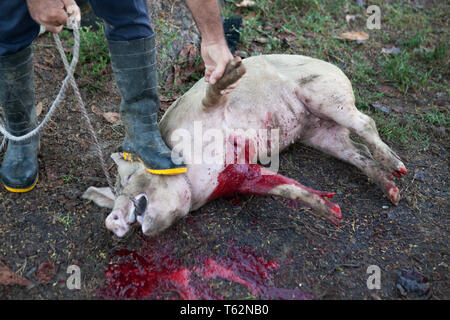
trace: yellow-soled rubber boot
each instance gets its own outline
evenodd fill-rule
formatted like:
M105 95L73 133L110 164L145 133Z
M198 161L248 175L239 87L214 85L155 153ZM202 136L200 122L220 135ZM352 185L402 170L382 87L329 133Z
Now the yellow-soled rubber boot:
M160 133L157 122L157 117L160 104L158 93L158 78L154 36L148 38L126 41L108 41L109 48L111 55L111 63L117 85L122 97L120 109L121 117L125 127L126 133L122 148L129 160L135 159L142 162L150 173L157 174L177 174L186 172L186 167L181 158L175 156L172 162L172 153L163 140Z
M36 111L34 101L33 66L32 59L32 49L29 47L17 53L5 56L0 56L0 104L3 109L4 116L3 116L6 128L10 133L16 136L21 136L29 132L35 128L36 124ZM30 191L35 187L38 180L38 161L37 156L38 152L39 136L37 135L26 140L18 142L12 141L8 141L7 149L3 158L0 173L1 182L8 191L17 193L21 193Z

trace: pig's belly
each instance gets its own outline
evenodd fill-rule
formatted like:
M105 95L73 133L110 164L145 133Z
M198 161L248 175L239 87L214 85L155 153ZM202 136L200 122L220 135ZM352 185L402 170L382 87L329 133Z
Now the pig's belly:
M226 128L233 132L240 133L235 129L241 129L241 132L248 133L252 130L257 131L258 149L258 154L267 151L280 152L291 144L300 139L309 123L317 121L319 119L312 115L300 100L295 93L295 89L287 90L281 94L271 96L270 92L261 92L261 99L250 101L241 99L238 104L231 99L230 104L226 107L224 115L224 123Z

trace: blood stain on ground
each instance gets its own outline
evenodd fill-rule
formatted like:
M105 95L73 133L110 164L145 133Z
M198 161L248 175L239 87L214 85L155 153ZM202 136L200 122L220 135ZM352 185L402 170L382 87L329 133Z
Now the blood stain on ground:
M173 258L169 249L152 250L144 249L140 253L128 250L121 250L116 252L113 258L116 262L110 264L105 274L106 278L105 286L98 291L98 297L108 299L160 299L167 298L167 293L175 293L168 298L175 299L221 299L222 297L216 295L208 285L208 280L216 277L235 282L245 286L252 294L262 299L277 299L296 300L313 299L312 295L305 293L298 289L290 289L278 288L272 285L273 281L272 271L279 269L280 265L272 260L267 260L255 253L252 249L247 247L243 248L233 245L229 245L227 257L214 256L210 257L198 253L192 260L197 262L194 267L189 268L179 261Z

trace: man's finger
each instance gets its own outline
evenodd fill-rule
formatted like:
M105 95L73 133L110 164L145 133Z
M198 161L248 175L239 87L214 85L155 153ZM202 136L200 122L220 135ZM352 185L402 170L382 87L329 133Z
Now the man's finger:
M205 75L204 79L205 77L205 82L209 83L210 81L211 71L208 69L206 69L205 71Z
M58 26L46 25L44 25L46 31L57 34L58 33L63 29L63 26L62 25Z

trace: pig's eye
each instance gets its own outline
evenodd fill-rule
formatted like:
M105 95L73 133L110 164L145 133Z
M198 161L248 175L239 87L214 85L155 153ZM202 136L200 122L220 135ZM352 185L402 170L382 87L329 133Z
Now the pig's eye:
M145 194L141 194L136 197L133 202L134 206L134 211L137 216L140 216L144 214L147 206L147 197Z

